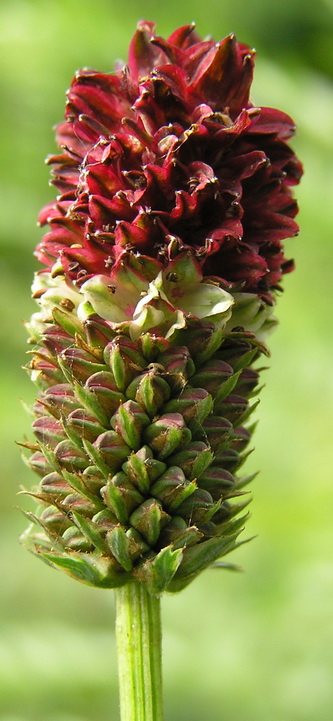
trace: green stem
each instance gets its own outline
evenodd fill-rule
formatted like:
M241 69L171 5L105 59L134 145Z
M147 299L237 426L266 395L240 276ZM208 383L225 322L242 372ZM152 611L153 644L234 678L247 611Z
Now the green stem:
M116 589L116 629L120 695L121 721L163 721L161 659L161 638L160 599L152 596L148 593L144 586L134 581L130 581L123 587Z

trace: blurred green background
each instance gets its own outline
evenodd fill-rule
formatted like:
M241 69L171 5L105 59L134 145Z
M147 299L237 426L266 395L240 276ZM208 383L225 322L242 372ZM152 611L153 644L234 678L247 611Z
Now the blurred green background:
M178 596L165 596L163 601L164 635L165 721L333 721L333 707L332 434L333 377L332 373L333 161L333 5L328 1L215 0L156 3L151 0L116 2L112 0L2 0L1 11L1 206L1 323L2 371L0 375L2 419L1 562L0 721L116 721L118 714L113 593L84 587L43 565L19 547L17 537L27 524L15 509L18 484L31 484L33 477L21 462L14 440L29 432L29 421L18 400L33 401L34 389L20 366L25 363L25 331L21 322L34 310L29 289L33 270L38 267L31 254L41 233L34 226L39 208L54 196L43 160L54 148L52 127L64 114L64 93L76 68L86 65L110 72L114 59L126 57L128 43L139 17L157 20L159 34L166 36L177 26L195 20L200 34L213 33L216 40L234 30L239 40L257 48L258 56L253 98L257 104L277 106L293 115L300 129L293 145L305 163L306 174L299 190L301 235L287 243L288 254L297 257L297 272L285 279L286 292L279 302L280 326L271 339L272 360L257 417L256 450L247 463L248 470L262 470L254 485L253 515L246 531L259 537L235 553L233 559L245 568L243 575L211 569Z

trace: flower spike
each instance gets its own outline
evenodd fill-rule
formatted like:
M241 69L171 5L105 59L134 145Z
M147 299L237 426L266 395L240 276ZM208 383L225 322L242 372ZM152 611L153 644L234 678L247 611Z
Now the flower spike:
M48 228L35 253L43 268L36 273L32 291L39 308L27 325L33 350L28 369L40 390L35 405L30 465L40 478L31 494L40 505L22 542L50 565L91 586L121 589L134 582L152 596L184 588L203 570L240 544L238 537L247 516L241 515L248 501L243 488L250 479L238 474L247 454L254 424L248 425L260 389L258 360L268 352L264 340L276 322L273 312L283 275L293 269L293 262L285 258L283 240L298 233L293 189L303 171L288 142L295 130L291 117L276 109L255 106L250 98L255 52L230 35L219 42L201 39L192 24L176 29L167 40L156 34L153 22L141 20L131 42L127 65L109 74L85 69L77 72L68 91L65 119L56 129L60 152L48 158L59 197L40 212L40 224Z

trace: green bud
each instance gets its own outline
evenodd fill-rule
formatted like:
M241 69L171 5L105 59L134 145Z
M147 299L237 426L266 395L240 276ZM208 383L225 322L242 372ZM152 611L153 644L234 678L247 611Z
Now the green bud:
M195 366L188 349L186 346L171 347L157 358L158 363L162 365L168 375L168 380L174 392L181 391L187 382L188 378L192 377L195 371Z
M93 508L95 513L103 506L99 493L100 483L98 489L95 488L91 491L84 472L73 473L63 469L62 474L71 490L75 491L75 494L84 499L90 502L91 506L87 506Z
M206 342L204 347L195 354L195 361L196 367L200 366L212 356L219 348L221 344L223 336L223 329L221 328L214 331Z
M78 318L77 315L60 308L54 306L52 313L55 323L62 327L70 336L75 337L76 334L80 335L83 339L84 335L84 332L82 324Z
M233 368L227 363L221 360L214 358L201 366L200 371L191 377L191 386L198 388L204 388L215 396L219 388L233 373Z
M135 378L128 387L126 393L127 397L137 401L139 403L145 408L150 417L154 417L163 404L170 398L171 392L170 387L166 381L161 377L159 369L155 366L154 366L143 374Z
M259 379L259 373L252 368L244 368L241 372L235 389L237 393L244 396L248 398L259 392L259 390L257 387Z
M130 550L132 559L135 560L150 550L148 544L144 540L142 536L137 530L132 527L130 527L126 532L127 537L131 540Z
M156 542L160 534L161 528L170 520L170 516L163 511L161 503L153 497L143 502L132 514L130 518L130 523L136 530L140 532L150 546L153 546Z
M147 362L153 362L158 354L164 351L168 347L168 343L165 339L155 335L148 332L143 334L142 334L138 340L138 346L141 350L141 351Z
M172 413L177 411L181 413L187 425L191 425L191 421L195 420L201 424L212 411L213 407L213 401L211 395L205 390L201 388L185 388L179 398L173 400L166 404L165 411Z
M82 384L93 374L100 371L109 370L105 364L101 363L91 354L81 348L69 347L62 352L58 357L58 361L62 371L66 379L69 383L73 383L73 378Z
M98 402L99 406L104 410L105 416L109 419L117 409L120 402L124 402L126 399L124 395L118 390L113 374L108 371L95 373L88 379L84 387L95 396Z
M123 472L119 472L111 477L109 477L106 485L101 488L101 495L105 503L115 514L120 523L126 523L131 513L135 507L143 501L143 497L135 486L131 483Z
M215 409L218 414L222 416L227 416L232 423L237 425L237 423L242 417L247 409L248 405L247 401L244 397L233 394L229 394L225 399L220 402L216 402Z
M69 440L63 440L55 447L54 454L55 458L61 468L70 471L80 470L81 468L83 471L87 464L87 457L84 451L80 450Z
M166 469L166 464L153 458L153 454L148 446L144 446L136 453L132 453L126 463L121 466L131 482L135 484L142 493L146 493L150 490L151 483L155 481Z
M50 357L46 350L42 349L34 352L34 357L26 368L32 379L41 390L43 390L50 386L54 386L63 382L63 374L55 358Z
M89 412L83 409L76 409L67 417L66 427L71 429L82 438L87 439L92 443L101 433L105 432L105 428L101 426L95 416L89 414Z
M72 411L79 407L78 399L75 396L71 385L66 383L62 383L46 389L44 393L40 397L40 402L45 410L58 419L65 417Z
M232 393L237 384L241 371L237 371L221 384L216 394L214 403L215 411L219 404L219 403L223 401L228 395Z
M220 359L228 363L234 370L236 372L250 365L258 353L258 344L253 334L244 332L239 333L235 332L226 336L220 349L218 354ZM264 349L261 345L259 350L263 351Z
M74 388L76 396L80 402L88 412L93 415L103 429L104 430L109 427L109 416L107 415L97 399L95 394L88 388L83 386L78 383L74 382Z
M131 340L124 336L116 336L114 340L109 343L105 348L104 353L104 357L105 361L112 371L118 389L123 392L137 373L144 369L146 362L143 356L139 353L136 345Z
M146 428L144 434L145 440L157 455L158 459L163 460L181 446L186 445L191 441L191 432L185 425L183 417L178 413L168 413L160 417L157 421Z
M51 473L52 470L55 470L46 458L42 452L38 451L31 455L27 462L30 468L40 476L42 477L47 474Z
M234 449L229 447L224 450L220 453L215 456L213 465L227 470L230 472L234 472L236 470L241 466L248 454L241 455Z
M118 523L118 520L114 513L110 510L105 508L104 509L95 514L92 518L93 523L98 526L100 530L106 532L113 529Z
M101 506L102 506L101 499L83 496L79 493L71 493L63 499L61 504L68 514L74 511L85 516L92 517Z
M124 443L124 441L120 438L118 434L113 431L108 431L101 434L93 445L95 449L99 454L104 462L109 468L111 472L116 472L127 458L131 451L130 447Z
M107 541L111 551L118 562L127 572L132 572L133 564L130 551L131 545L131 539L126 534L122 526L118 525L112 530L107 533Z
M56 568L60 568L73 578L89 585L102 588L112 588L121 585L127 580L123 570L115 560L110 557L103 557L92 554L82 553L74 551L64 554L39 552L39 555Z
M177 512L179 515L195 524L199 524L207 520L207 516L214 506L214 502L212 496L206 490L199 488L193 492L189 498L188 498L178 507Z
M169 587L169 591L180 591L190 583L199 573L210 565L220 557L235 547L235 541L238 534L229 536L212 538L185 549L183 553L183 560L181 565L175 575Z
M89 465L83 472L80 477L81 482L89 493L94 495L98 495L101 488L105 483L105 477L101 471L98 467L94 465Z
M220 347L223 334L222 330L216 330L213 324L209 322L200 322L192 318L188 320L186 329L177 332L177 346L186 346L195 362L196 367L200 366L211 357L216 350Z
M50 532L58 534L62 534L71 524L65 512L51 505L44 509L40 516L40 520L43 527L45 526L48 530Z
M32 425L32 429L37 439L50 448L54 449L63 439L64 435L62 427L60 423L56 419L45 416L42 416L34 421Z
M153 485L151 488L151 493L160 500L166 509L171 512L175 511L182 502L196 491L197 485L195 481L190 482L186 480L183 472L179 467L171 466L165 471Z
M105 554L107 548L99 528L93 521L88 518L86 518L76 511L72 511L70 515L74 522L77 527L92 546L103 554Z
M218 451L226 442L231 436L233 431L233 427L230 421L222 417L214 415L211 415L204 421L203 428L209 443L213 451Z
M66 550L72 550L86 552L91 552L95 549L92 544L81 532L79 528L72 524L62 535L62 541Z
M194 543L196 543L203 537L203 533L195 526L189 526L183 518L179 516L173 516L167 525L162 529L160 539L161 545L165 546L171 544L172 544L174 548L183 548Z
M141 437L143 429L150 424L150 419L144 411L141 405L131 400L129 400L119 406L118 410L111 419L111 426L130 448L136 451L141 447Z
M86 338L89 345L95 348L99 348L104 349L105 345L111 340L115 337L115 333L107 322L101 318L97 316L91 316L85 320L83 325L85 333Z
M234 428L233 439L234 439L231 447L236 449L238 451L244 450L247 446L251 439L251 429L245 428L242 426L238 426L235 430Z
M70 491L70 488L68 484L64 479L63 476L56 472L52 472L44 476L40 486L43 493L50 494L50 496L55 495L56 498L60 498L67 495Z
M209 446L202 442L198 441L191 443L184 449L169 457L168 462L172 465L179 466L183 471L185 475L189 480L198 479L204 471L212 462L213 458L213 454Z
M218 500L222 496L235 488L235 478L227 471L220 467L210 466L200 478L200 487L203 488L209 492L214 500Z

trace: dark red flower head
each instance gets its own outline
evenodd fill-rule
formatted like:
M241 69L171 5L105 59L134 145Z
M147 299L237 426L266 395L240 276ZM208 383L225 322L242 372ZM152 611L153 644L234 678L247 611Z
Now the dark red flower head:
M130 45L128 64L111 75L85 69L77 73L69 89L65 121L58 126L57 139L62 153L48 159L54 167L54 184L62 194L41 212L40 223L51 227L35 251L38 259L48 267L59 261L69 279L79 282L96 273L107 274L120 255L130 252L154 257L165 263L185 249L191 249L199 261L204 274L218 276L228 289L240 289L259 294L269 302L283 274L291 270L294 264L284 258L282 240L297 233L298 228L294 218L298 209L290 189L301 177L301 165L286 142L295 130L290 117L279 110L255 107L249 97L255 53L230 35L220 42L202 41L191 25L177 29L167 40L155 36L153 23L141 21Z

